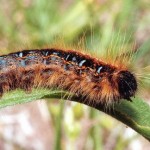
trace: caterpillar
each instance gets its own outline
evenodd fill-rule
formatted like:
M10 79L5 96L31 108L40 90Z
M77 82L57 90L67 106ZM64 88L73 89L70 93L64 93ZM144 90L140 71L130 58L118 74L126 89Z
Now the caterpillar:
M66 50L54 48L47 49L42 49L24 50L0 56L0 96L9 91L14 90L19 88L29 92L34 88L40 87L47 88L56 88L68 91L74 94L83 99L87 99L96 103L107 104L114 102L118 102L122 99L126 100L131 101L131 97L134 96L137 90L137 80L134 74L124 67L118 63L116 64L105 62L100 59L94 57L75 50Z

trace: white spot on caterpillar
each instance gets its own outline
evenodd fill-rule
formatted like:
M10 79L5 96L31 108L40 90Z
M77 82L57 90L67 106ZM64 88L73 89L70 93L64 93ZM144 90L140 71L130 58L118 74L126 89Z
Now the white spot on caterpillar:
M53 55L57 55L58 53L57 52L53 52Z
M97 73L101 73L100 72L103 67L99 67L97 71Z
M75 62L76 61L76 57L73 57L72 60L73 61Z
M19 54L19 57L23 57L23 53L21 51Z
M79 66L80 68L83 64L84 62L85 64L86 60L82 60L79 64Z
M70 54L68 54L66 58L66 60L69 58Z
M45 54L45 56L48 56L48 50Z

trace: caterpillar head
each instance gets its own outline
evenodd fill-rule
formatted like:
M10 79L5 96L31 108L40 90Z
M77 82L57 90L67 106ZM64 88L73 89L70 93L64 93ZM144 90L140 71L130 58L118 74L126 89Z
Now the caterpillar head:
M130 97L134 96L137 89L137 83L136 79L133 74L128 71L120 71L118 74L118 79L117 77L118 83L118 87L119 93L121 97L121 98L126 99L130 101L131 101Z

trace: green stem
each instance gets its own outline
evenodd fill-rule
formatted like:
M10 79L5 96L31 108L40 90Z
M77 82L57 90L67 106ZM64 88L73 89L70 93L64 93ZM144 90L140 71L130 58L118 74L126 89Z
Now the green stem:
M91 131L91 135L93 142L93 149L96 150L101 150L102 148L102 140L100 132L100 127L97 123L95 126L92 126ZM97 112L93 109L91 109L90 112L90 117L92 120L96 120L95 119L97 116Z
M56 121L56 129L55 140L54 149L57 150L61 150L61 143L62 129L62 121L61 120L63 116L64 105L64 101L61 101L60 103L60 107L59 114Z

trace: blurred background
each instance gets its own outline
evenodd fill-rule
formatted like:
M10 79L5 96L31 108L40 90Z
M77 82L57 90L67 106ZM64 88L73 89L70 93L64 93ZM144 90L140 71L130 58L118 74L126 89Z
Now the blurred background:
M6 54L13 51L34 47L38 48L43 47L47 47L53 43L58 39L63 39L63 42L67 45L75 45L75 47L84 47L92 51L97 51L102 54L107 48L112 47L111 42L115 43L115 47L121 47L128 50L132 48L134 49L132 50L143 49L138 59L138 67L150 64L149 63L150 51L150 0L64 0L0 0L0 54ZM131 129L120 122L103 113L77 103L71 102L64 102L57 100L37 100L36 102L4 108L0 110L0 149L9 150L49 150L53 149L58 150L118 150L149 150L150 144L146 140ZM146 91L143 95L145 99L149 102L150 96Z

